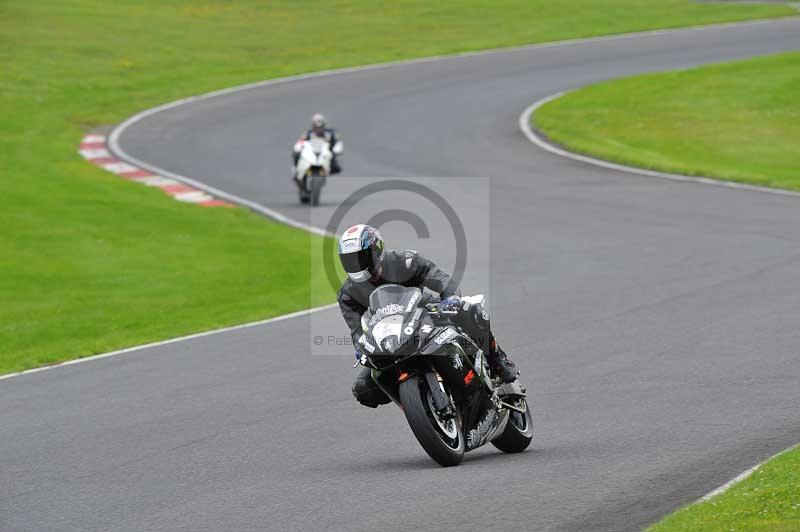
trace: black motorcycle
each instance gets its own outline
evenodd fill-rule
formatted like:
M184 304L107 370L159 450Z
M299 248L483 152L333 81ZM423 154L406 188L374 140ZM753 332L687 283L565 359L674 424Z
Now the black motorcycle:
M455 313L442 311L437 302L424 302L420 288L389 284L377 288L371 295L369 308L362 317L363 334L359 340L360 363L370 368L373 380L403 411L416 438L431 458L444 467L461 463L464 454L489 442L502 451L510 453L520 452L527 448L533 438L533 425L524 387L517 382L505 383L491 377L484 354L475 342L450 320ZM465 298L466 302L480 303L483 296L475 296L480 299Z

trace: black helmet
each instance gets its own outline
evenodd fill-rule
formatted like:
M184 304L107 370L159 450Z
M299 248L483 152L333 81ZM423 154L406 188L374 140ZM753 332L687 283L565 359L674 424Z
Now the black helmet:
M343 267L348 276L355 282L364 282L377 277L384 257L384 242L378 230L368 225L360 224L351 227L342 234L339 243L339 256Z

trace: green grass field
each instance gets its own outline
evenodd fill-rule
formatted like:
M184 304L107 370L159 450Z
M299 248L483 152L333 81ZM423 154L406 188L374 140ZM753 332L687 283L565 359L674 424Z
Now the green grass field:
M725 64L709 66L683 71L640 76L607 82L577 90L547 104L534 113L533 124L551 139L571 150L626 164L684 174L708 176L773 187L800 190L800 53L795 52Z
M800 530L800 446L795 448L769 461L749 477L719 496L707 501L685 507L648 529L648 532L681 532L685 531L702 532L742 531L787 532Z
M470 1L336 2L201 1L4 0L0 5L0 173L3 203L0 213L0 374L141 343L279 314L334 300L324 281L309 274L310 236L265 220L242 209L207 209L175 202L158 191L128 183L83 161L75 151L82 135L93 127L115 123L135 112L177 98L247 82L315 70L428 55L630 31L795 14L791 8L778 5L718 5L672 0ZM297 131L287 131L287 148Z

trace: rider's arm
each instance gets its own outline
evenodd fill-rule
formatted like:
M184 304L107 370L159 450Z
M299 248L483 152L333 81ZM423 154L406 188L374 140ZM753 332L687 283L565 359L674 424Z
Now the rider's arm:
M302 134L301 135L296 142L293 147L293 154L299 154L302 149L303 142L310 139L310 131Z
M411 266L414 270L414 278L418 286L424 287L438 293L443 300L450 297L459 295L459 288L450 275L441 270L436 264L413 251L406 251L406 259L411 259Z
M337 144L341 147L338 148L341 150L342 149L341 144L341 138L336 134L335 130L331 129L330 130L330 136L329 147L331 151L335 151Z
M340 289L338 296L338 302L340 310L346 323L350 330L354 345L356 345L360 336L362 335L361 318L363 314L367 309L357 302L349 295Z

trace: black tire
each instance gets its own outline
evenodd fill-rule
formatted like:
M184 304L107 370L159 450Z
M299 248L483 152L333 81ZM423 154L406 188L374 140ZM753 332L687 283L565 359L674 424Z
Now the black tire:
M525 399L521 399L514 404L519 406L520 401L525 405L525 414L510 410L509 419L503 432L500 436L492 440L492 444L501 451L508 453L516 453L524 451L530 444L533 438L533 421L530 409Z
M305 183L301 181L298 188L299 198L301 204L308 204L310 200L310 198L309 194L305 189Z
M439 427L431 412L428 397L430 393L424 376L415 375L400 384L399 391L400 400L407 420L417 440L430 457L442 466L446 467L458 465L463 459L465 448L463 434L460 421L457 416L454 420L455 426L455 438L449 438Z
M317 174L313 174L311 178L311 205L315 207L319 205L322 186L323 181L324 177Z

